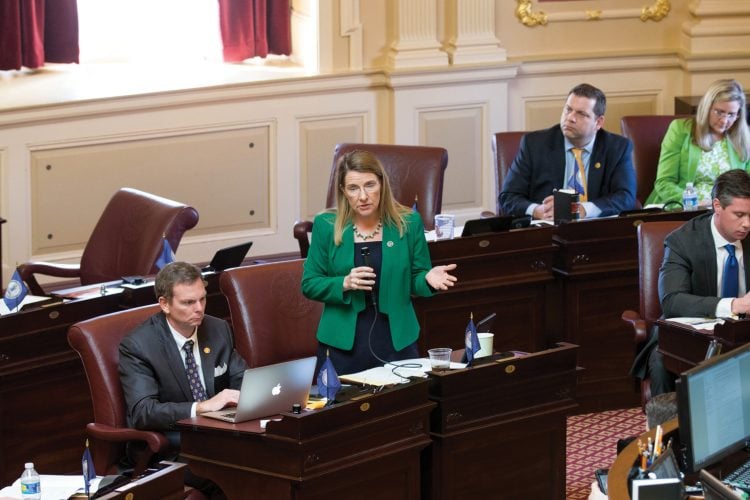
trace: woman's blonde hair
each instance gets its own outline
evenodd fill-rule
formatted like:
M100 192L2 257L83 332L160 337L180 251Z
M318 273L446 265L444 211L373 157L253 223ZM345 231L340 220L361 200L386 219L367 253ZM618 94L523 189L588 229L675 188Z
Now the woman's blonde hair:
M345 193L345 180L347 173L352 172L375 174L380 183L380 199L378 209L383 225L393 225L397 227L402 237L407 226L404 218L411 210L397 202L394 198L387 175L382 165L375 155L368 151L360 150L355 150L347 153L341 157L337 166L336 181L336 197L337 201L334 231L334 241L337 246L341 244L343 232L347 224L352 222L354 214Z
M740 83L732 79L724 79L713 82L702 98L697 109L693 130L693 141L705 151L710 151L716 141L711 133L710 122L711 110L715 102L738 102L740 106L734 122L726 132L726 137L742 161L747 161L750 156L750 133L747 123L746 98L744 91Z

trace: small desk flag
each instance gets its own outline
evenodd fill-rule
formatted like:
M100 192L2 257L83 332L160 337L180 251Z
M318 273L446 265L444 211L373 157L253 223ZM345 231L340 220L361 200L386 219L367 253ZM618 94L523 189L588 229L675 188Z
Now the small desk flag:
M416 194L415 197L414 202L412 206L412 211L414 212L418 212L418 197Z
M161 252L156 261L156 265L158 269L161 269L167 265L175 260L175 255L166 237L163 237L163 247Z
M8 309L11 311L18 308L29 291L25 284L21 279L19 272L16 269L6 289L3 299Z
M333 402L337 393L341 387L341 382L327 352L327 357L318 374L317 379L317 385L319 394L326 397L329 404Z
M469 322L466 328L465 335L465 339L466 357L469 365L471 364L475 355L481 348L478 337L476 327L473 321L473 313L471 313Z
M93 460L90 452L88 439L87 438L85 450L82 457L82 470L84 482L84 487L87 498L90 498L90 483L92 479L96 478L96 472L94 466Z

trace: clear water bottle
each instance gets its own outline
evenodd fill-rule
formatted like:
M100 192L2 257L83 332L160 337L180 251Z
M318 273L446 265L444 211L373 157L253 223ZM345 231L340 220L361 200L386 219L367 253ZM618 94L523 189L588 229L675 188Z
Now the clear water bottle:
M683 193L683 210L688 211L692 211L697 210L698 206L697 192L694 187L692 182L688 182Z
M24 500L37 500L41 499L40 477L34 468L33 462L29 462L25 464L25 468L20 478L21 486L21 498Z

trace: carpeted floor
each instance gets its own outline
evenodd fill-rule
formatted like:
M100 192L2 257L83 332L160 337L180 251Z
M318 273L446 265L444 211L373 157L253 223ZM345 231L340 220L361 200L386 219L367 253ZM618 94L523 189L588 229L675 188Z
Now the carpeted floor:
M566 472L566 500L586 500L590 492L590 486L594 479L594 470L598 468L609 468L616 457L616 444L618 439L641 434L645 429L645 417L640 407L630 409L607 411L599 413L577 415L568 418L567 431Z

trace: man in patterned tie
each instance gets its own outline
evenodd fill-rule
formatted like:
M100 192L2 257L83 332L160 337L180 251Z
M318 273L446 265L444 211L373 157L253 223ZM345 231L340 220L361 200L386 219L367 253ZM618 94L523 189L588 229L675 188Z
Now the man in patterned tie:
M239 392L246 363L235 350L231 329L226 321L205 314L206 292L200 269L190 263L174 262L165 266L156 276L155 289L161 310L132 331L121 341L119 370L127 409L127 424L133 428L164 431L176 454L179 450L179 434L174 425L178 420L237 404ZM186 483L196 486L205 491L203 482L186 478Z
M743 170L736 169L725 172L716 179L712 192L712 211L694 218L666 237L663 263L659 275L659 296L664 318L683 317L729 317L747 314L750 310L748 267L750 263L750 242L747 238L750 228L750 175ZM674 390L674 376L665 371L661 355L658 351L658 331L655 327L647 344L638 355L633 366L632 373L641 378L650 376L652 396Z
M588 84L580 84L570 91L563 109L559 125L543 130L528 133L522 138L517 155L504 179L499 199L504 214L518 216L529 215L536 219L553 220L554 213L553 189L571 189L579 193L579 215L581 219L612 215L635 208L636 179L632 161L632 144L629 139L602 129L606 107L606 97L601 90Z

